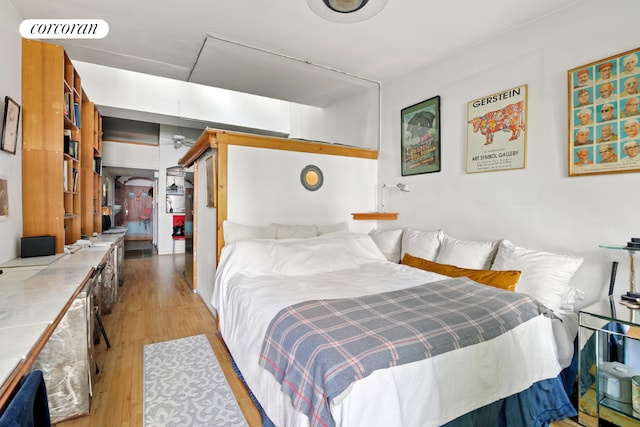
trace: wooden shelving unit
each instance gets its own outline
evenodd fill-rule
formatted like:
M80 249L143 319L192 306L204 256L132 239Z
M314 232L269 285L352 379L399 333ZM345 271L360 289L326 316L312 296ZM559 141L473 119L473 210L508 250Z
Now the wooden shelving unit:
M84 185L82 193L82 227L83 233L89 235L95 232L101 232L102 228L101 170L96 170L96 163L101 163L102 151L102 119L94 103L85 98L82 110L83 118L82 137L82 181Z
M86 215L81 201L95 191L95 182L83 180L82 172L85 147L83 127L93 127L94 117L88 118L82 109L88 101L81 85L81 79L61 46L23 38L22 73L23 85L22 89L23 183L23 233L25 237L46 235L55 236L55 253L63 253L65 244L76 242L83 234L90 234L96 229L92 226L89 230L84 221ZM65 143L65 130L71 142Z

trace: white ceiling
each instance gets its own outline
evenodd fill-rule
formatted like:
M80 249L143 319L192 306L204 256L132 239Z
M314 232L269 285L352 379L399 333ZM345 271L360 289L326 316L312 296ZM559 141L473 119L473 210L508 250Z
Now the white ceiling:
M385 9L371 19L357 23L333 23L322 19L311 11L305 0L189 0L182 2L171 0L114 0L102 1L80 0L10 0L24 19L104 19L110 26L108 37L98 40L57 40L53 42L64 45L71 59L317 106L328 105L346 93L393 79L470 47L582 0L389 0Z

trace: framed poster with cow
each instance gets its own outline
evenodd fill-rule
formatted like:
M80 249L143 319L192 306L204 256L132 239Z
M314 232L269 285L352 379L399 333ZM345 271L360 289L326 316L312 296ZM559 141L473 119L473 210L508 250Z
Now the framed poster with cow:
M440 97L436 96L429 99L405 108L401 110L401 168L402 176L436 172L441 171L440 142Z
M640 58L640 49L635 49L568 70L569 127L568 138L568 176L631 172L640 172L640 69L638 65Z
M527 85L523 85L467 102L467 173L473 173L526 168L527 103Z

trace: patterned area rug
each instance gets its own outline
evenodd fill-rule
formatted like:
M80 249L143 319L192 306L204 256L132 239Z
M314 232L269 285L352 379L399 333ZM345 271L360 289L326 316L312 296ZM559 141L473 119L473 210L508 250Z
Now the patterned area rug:
M188 426L222 426L227 427L248 426L235 399L206 336L203 334L144 346L144 423L145 427Z

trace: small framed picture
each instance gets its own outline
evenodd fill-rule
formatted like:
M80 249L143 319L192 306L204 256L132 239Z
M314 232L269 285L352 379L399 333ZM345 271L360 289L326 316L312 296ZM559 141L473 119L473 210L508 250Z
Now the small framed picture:
M405 108L401 110L401 168L402 176L436 172L441 171L440 144L440 95Z
M5 96L5 100L2 133L2 137L0 145L0 150L13 154L17 153L16 152L19 119L21 106L9 96Z

